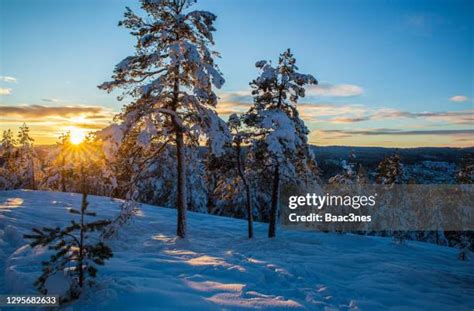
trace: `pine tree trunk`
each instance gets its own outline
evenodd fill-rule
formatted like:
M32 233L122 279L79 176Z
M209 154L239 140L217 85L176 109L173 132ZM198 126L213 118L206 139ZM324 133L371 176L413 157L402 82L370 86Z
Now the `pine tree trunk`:
M83 261L84 257L84 250L83 246L84 240L84 211L81 211L81 218L80 239L79 252L78 259L79 279L79 287L81 288L83 287L84 277ZM86 199L85 198L86 194L84 192L83 194L83 206Z
M176 120L174 120L174 128L176 135L177 168L177 235L181 238L185 238L186 234L186 212L187 208L186 167L184 136L182 125ZM173 111L177 113L179 102L180 85L179 76L180 69L179 65L175 69L175 76L173 90ZM179 40L178 36L177 40Z
M87 195L85 175L82 160L81 161L81 181L82 199L81 210L80 233L80 240L78 260L79 278L79 287L82 288L84 281L84 271L83 267L84 253L84 214L87 207Z
M244 169L241 157L241 147L239 142L237 145L237 163L238 171L239 175L243 182L246 193L246 207L247 211L248 229L248 236L249 238L253 238L253 210L252 203L250 186L249 182L248 182L244 172Z
M279 195L280 193L280 177L279 164L277 164L275 170L273 179L272 194L271 209L270 214L269 225L268 238L272 238L276 236L276 224L278 216Z
M177 130L176 133L177 159L177 172L178 178L177 183L177 235L183 239L186 235L186 183L186 167L185 150L183 134L182 130Z
M278 216L278 210L280 190L280 175L279 164L277 163L275 168L273 180L272 193L271 207L269 223L268 238L272 238L276 236L276 224ZM283 90L284 89L280 88L278 98L277 105L277 109L281 110Z
M253 214L252 201L251 196L250 187L247 183L245 186L246 190L246 199L248 222L248 238L253 238Z
M61 190L62 192L66 192L65 177L65 169L64 171L65 163L65 159L63 155L62 160L62 165L60 174L61 180Z
M31 168L32 172L31 176L32 190L36 190L36 186L35 171L34 162L31 158L30 162L31 160Z

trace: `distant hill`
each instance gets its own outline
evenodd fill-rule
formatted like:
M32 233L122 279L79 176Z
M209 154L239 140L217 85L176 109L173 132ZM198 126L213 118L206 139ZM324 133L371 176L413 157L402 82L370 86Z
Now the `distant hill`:
M462 148L436 147L404 148L364 147L342 146L312 146L313 151L320 167L322 170L322 178L326 179L336 174L341 171L340 161L347 160L351 151L355 151L357 161L373 173L379 162L387 156L397 152L400 156L407 169L420 171L420 166L426 166L426 170L433 170L433 165L447 177L442 181L447 182L453 178L453 171L459 166L463 159L469 155L474 156L474 147ZM428 182L433 180L426 180ZM439 177L433 178L438 179Z

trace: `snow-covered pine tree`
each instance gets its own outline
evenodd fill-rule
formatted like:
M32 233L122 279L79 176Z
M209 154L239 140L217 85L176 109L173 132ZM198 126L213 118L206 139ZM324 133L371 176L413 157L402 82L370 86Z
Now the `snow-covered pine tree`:
M248 237L253 239L253 205L252 196L251 183L246 172L246 161L244 155L243 148L242 144L250 144L251 140L255 138L252 133L248 131L244 131L242 128L242 123L240 119L236 114L232 114L229 118L227 124L230 130L232 136L231 146L235 153L235 158L238 175L239 176L245 190L245 199L247 216L248 230Z
M86 217L95 217L96 213L88 211L87 190L87 178L82 165L81 167L82 183L82 201L80 210L72 208L68 211L72 214L79 215L79 221L72 220L70 225L64 228L56 227L57 228L44 227L41 229L34 228L32 234L25 234L24 238L32 240L31 247L42 246L57 252L49 258L51 260L42 262L43 267L42 274L36 281L35 285L42 294L48 294L47 282L48 278L58 273L63 273L67 270L71 283L66 297L60 297L61 302L66 302L78 299L88 278L95 278L97 271L97 265L103 265L105 261L113 256L112 250L102 242L90 243L90 233L101 230L108 226L111 222L107 220L99 220L87 222ZM91 279L88 284L92 284Z
M243 127L240 118L236 113L229 116L227 124L231 137L225 147L225 153L219 157L210 157L207 162L209 176L207 177L216 185L210 188L210 195L215 202L211 212L218 214L230 215L231 217L247 218L248 237L253 238L253 222L254 204L253 204L251 180L247 164L246 152L244 150L244 145L250 145L254 134Z
M238 218L244 218L244 199L243 195L244 191L243 186L238 175L235 163L234 153L231 147L231 142L229 141L225 147L225 152L218 157L211 154L208 154L206 158L206 183L209 195L208 200L208 209L210 214L220 215Z
M15 163L17 154L15 146L16 142L12 131L9 129L3 132L0 149L0 190L6 190L15 188L15 187L18 182L16 167Z
M389 156L384 159L378 164L376 178L376 182L379 184L391 185L394 184L399 184L403 183L404 177L404 172L403 165L401 162L400 156L398 154L394 154Z
M30 137L29 133L30 129L25 122L19 129L17 142L19 143L18 154L19 156L17 166L18 164L18 172L20 184L19 185L20 188L27 188L35 190L36 188L36 179L35 174L38 169L39 163L36 152L33 146L34 139Z
M207 208L208 198L207 187L205 179L206 175L205 166L202 159L203 155L200 155L200 150L199 146L188 146L186 154L187 158L187 177L188 209L196 212L207 213Z
M94 195L111 196L117 187L116 177L114 172L111 168L105 153L101 145L102 141L97 138L94 134L88 134L77 151L78 155L86 159L88 167L88 173L89 193Z
M385 193L385 202L381 204L387 206L392 206L392 208L380 208L379 213L384 215L379 216L382 218L390 219L394 222L401 224L405 223L405 219L409 216L402 210L401 205L404 204L399 189L394 188L394 184L402 184L405 178L404 169L399 155L396 153L385 158L378 164L376 178L376 183L379 184L385 185L389 188ZM393 235L395 242L402 244L408 237L410 233L406 230L391 230L391 234ZM387 234L383 231L383 235ZM391 223L387 224L391 226Z
M126 58L117 65L114 71L113 81L103 83L98 87L109 92L116 88L125 88L123 96L132 96L133 102L125 107L119 117L127 133L133 128L139 128L142 133L140 138L164 144L174 142L176 147L177 191L176 207L178 211L177 228L177 235L182 238L186 236L186 217L187 201L185 136L197 136L205 134L212 139L211 144L214 152L219 153L226 135L222 130L222 121L215 112L217 97L213 91L213 86L220 88L224 80L214 61L217 53L209 50L208 46L213 45L214 41L213 36L215 15L205 11L187 11L195 1L189 0L141 0L141 6L147 15L147 19L140 17L127 8L124 20L118 24L131 30L131 34L136 37L137 41L135 54Z
M349 155L349 159L347 160L348 161L344 160L341 161L342 173L336 175L330 178L329 177L328 183L331 184L336 184L340 185L347 184L352 184L357 181L355 180L357 179L356 168L357 163L356 162L356 155L354 151L352 150Z
M72 149L70 138L70 132L68 131L60 135L54 149L48 154L47 169L46 167L45 177L40 188L46 189L57 190L64 192L73 190L71 185L73 176L73 162L71 157Z
M115 176L117 187L114 192L114 196L136 201L171 207L175 206L176 198L176 173L174 159L175 155L170 145L153 141L148 144L142 144L143 136L140 128L132 128L128 131L127 135L123 135L123 127L117 124L113 124L96 135L102 139L102 147L108 163Z
M63 193L67 191L66 183L67 185L67 171L71 163L68 163L67 156L70 145L71 144L70 139L70 132L66 132L68 133L62 134L59 138L59 143L58 141L57 146L59 153L55 165L59 171L60 183L60 188Z
M256 66L260 71L260 76L250 83L254 100L254 104L244 116L244 121L247 126L254 129L256 133L261 134L265 133L260 140L259 148L263 148L268 164L272 172L272 194L268 236L273 238L276 233L276 226L279 210L280 187L282 178L298 182L298 176L304 179L312 175L316 169L316 163L308 144L307 137L309 131L300 117L296 105L299 98L305 95L305 85L317 84L317 80L312 75L298 73L295 59L289 48L280 55L278 65L274 68L271 63L266 61L257 61Z
M146 156L141 147L137 138L139 133L138 129L130 129L127 136L124 135L124 127L118 124L112 124L94 134L100 141L101 147L109 166L115 177L117 184L113 194L114 197L130 199L135 191L137 177L137 167L136 163Z
M474 155L470 154L468 155L463 157L461 164L461 167L457 173L456 179L457 183L462 184L473 184L474 182Z
M369 184L369 179L368 175L367 170L360 162L357 167L356 182L358 184Z

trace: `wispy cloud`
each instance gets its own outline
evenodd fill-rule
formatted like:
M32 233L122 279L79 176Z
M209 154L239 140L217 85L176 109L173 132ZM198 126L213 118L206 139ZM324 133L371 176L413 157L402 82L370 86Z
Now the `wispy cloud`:
M326 103L322 102L320 103L302 103L298 104L298 109L302 118L306 121L318 121L322 118L342 116L348 116L346 115L362 117L369 110L361 105L338 104ZM253 101L250 90L244 90L240 91L236 91L220 93L219 96L219 102L216 109L220 116L227 116L233 113L242 113L247 111L251 106ZM362 90L357 86L345 85L330 86L326 85L324 86L320 86L316 89L313 87L305 93L309 96L314 96L317 94L322 94L338 96L354 96L357 94L361 94Z
M59 99L53 98L43 98L41 99L43 102L54 103L58 103L60 102Z
M306 96L316 96L339 97L348 97L359 96L363 94L364 92L363 88L359 86L350 84L339 84L335 85L324 83L321 84L308 86L306 90Z
M245 102L249 103L253 101L253 99L251 95L251 90L239 90L241 91L237 91L223 92L218 94L219 100L222 102Z
M320 121L324 118L348 115L354 115L362 117L364 113L367 113L367 109L360 105L347 105L341 104L319 103L302 103L298 105L298 109L303 120L309 122ZM223 101L218 103L216 110L220 116L227 116L233 113L244 113L253 105L249 102Z
M250 107L251 105L250 103L240 102L219 102L216 108L217 113L221 116L227 116L233 113L238 113L238 114L246 112Z
M307 122L313 122L320 121L337 124L360 123L372 121L385 120L400 121L404 119L418 119L430 122L464 125L469 125L474 123L474 109L450 111L437 111L415 112L403 111L391 108L381 108L375 109L359 104L335 104L321 102L323 103L302 103L298 105L298 109L302 118ZM231 101L220 101L217 107L217 112L222 116L227 116L233 113L242 113L248 110L251 106L251 102ZM241 95L224 95L220 99L235 99L235 97Z
M360 118L368 111L364 106L360 105L334 104L326 103L304 103L297 106L302 118L306 121L320 121L324 119L327 121L331 120L327 118L333 117L336 118L351 115Z
M412 119L419 118L434 122L445 122L455 124L472 124L474 121L474 109L458 111L430 112L418 112L416 113L387 108L376 110L364 116L356 115L358 116L340 117L333 118L329 121L336 123L355 123L373 120L390 119L396 120L405 118Z
M9 117L17 117L35 119L47 117L58 117L67 118L82 115L91 115L101 113L107 110L103 107L95 106L54 106L32 105L25 105L23 106L0 106L0 114L2 118Z
M307 97L350 97L359 96L363 94L364 92L363 88L359 86L351 84L336 84L323 83L316 85L311 85L306 87L306 93L305 91ZM221 102L252 102L253 100L250 89L246 90L234 91L227 92L223 92L218 94Z
M450 129L422 128L420 129L412 128L404 130L395 128L379 128L341 129L323 128L311 131L309 138L311 143L319 145L343 145L366 146L403 147L436 147L448 146L455 147L472 147L474 142L472 138L474 133L474 129Z
M12 91L10 88L1 88L0 86L0 95L4 96L5 95L10 95Z
M78 128L87 131L95 131L103 128L108 125L112 120L115 113L111 110L104 107L79 105L69 106L56 106L34 105L10 106L0 105L0 129L16 128L26 121L31 127L34 132L34 136L40 137L40 143L53 143L58 135L72 128Z
M453 97L449 98L450 101L459 103L461 102L465 102L469 100L469 97L462 95L457 95L455 96L451 96Z
M411 14L405 15L403 20L403 24L408 30L417 35L426 36L431 36L435 30L437 26L441 25L444 21L439 15L427 13L417 13L415 14Z
M458 129L448 130L450 129L442 130L410 130L406 131L397 129L374 129L370 130L319 130L326 133L332 133L348 135L364 135L368 136L391 135L403 136L406 135L453 135L470 135L474 134L474 129Z
M370 117L366 116L364 117L341 117L333 118L329 121L336 123L353 123L366 121L370 120Z
M6 82L9 83L17 83L17 79L13 77L9 76L0 76L0 81Z

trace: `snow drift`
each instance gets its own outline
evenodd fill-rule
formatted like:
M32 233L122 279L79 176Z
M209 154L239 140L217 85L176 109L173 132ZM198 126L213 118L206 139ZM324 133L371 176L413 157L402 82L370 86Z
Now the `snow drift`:
M82 297L71 306L71 310L190 310L237 310L254 308L267 309L354 310L471 310L474 306L474 265L472 261L463 262L456 260L457 250L420 242L408 242L403 245L397 245L387 238L281 230L279 237L273 240L266 239L267 224L255 224L255 240L246 239L246 221L189 212L189 237L183 241L175 237L176 210L142 204L139 214L109 242L115 256L99 271L96 286L87 290ZM71 216L66 209L80 206L80 194L14 190L0 192L0 293L22 294L35 293L33 282L40 275L41 261L47 252L40 248L31 249L22 236L34 227L66 224ZM98 213L97 219L116 217L122 201L108 198L89 196L90 210ZM60 284L61 280L55 280L54 285Z

